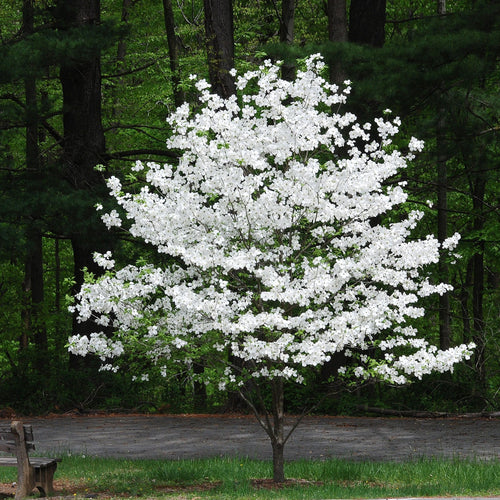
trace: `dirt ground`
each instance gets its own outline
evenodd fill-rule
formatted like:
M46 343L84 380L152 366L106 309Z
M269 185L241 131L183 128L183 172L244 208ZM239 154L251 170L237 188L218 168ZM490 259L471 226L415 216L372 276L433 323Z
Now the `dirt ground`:
M25 418L24 423L32 423L37 447L37 453L55 453L63 457L69 454L84 454L90 456L133 458L175 459L226 456L271 459L271 448L268 437L253 416L239 415L138 415L88 416L64 415L45 418ZM500 459L500 419L463 419L457 418L435 419L347 417L326 417L314 416L305 418L291 436L285 448L285 459L290 460L302 458L320 459L333 457L358 460L393 461L433 456L440 457L472 457L484 459ZM293 424L294 418L290 416L289 423Z

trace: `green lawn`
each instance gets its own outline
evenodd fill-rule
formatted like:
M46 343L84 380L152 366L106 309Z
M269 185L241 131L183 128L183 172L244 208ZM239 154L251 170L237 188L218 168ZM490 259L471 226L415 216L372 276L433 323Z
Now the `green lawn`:
M56 484L57 494L79 498L90 497L147 497L187 499L202 498L233 499L303 499L443 496L487 496L500 495L500 461L444 460L425 459L400 463L356 462L341 460L311 461L296 461L286 464L286 476L294 480L278 489L271 489L268 481L262 480L271 476L271 463L245 459L240 460L223 458L175 461L106 459L70 456L64 458L56 473ZM16 469L0 468L0 482L7 483L15 480Z

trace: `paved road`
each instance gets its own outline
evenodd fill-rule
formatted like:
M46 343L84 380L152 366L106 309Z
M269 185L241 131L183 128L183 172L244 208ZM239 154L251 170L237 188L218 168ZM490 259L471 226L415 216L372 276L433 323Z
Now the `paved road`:
M60 416L48 418L24 419L28 423L33 423L38 453L55 453L63 456L69 453L108 457L181 459L220 456L231 456L268 459L272 456L268 437L253 417L245 416L232 416L132 415L128 416ZM500 419L415 419L347 417L306 417L293 434L285 448L285 459L312 458L318 459L333 457L360 460L402 460L427 456L450 457L473 457L488 459L500 458Z

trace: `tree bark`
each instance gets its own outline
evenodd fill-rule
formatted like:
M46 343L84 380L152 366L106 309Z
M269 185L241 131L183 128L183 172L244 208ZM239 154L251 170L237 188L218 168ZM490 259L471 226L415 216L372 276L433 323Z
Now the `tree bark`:
M284 447L285 443L284 430L284 390L283 379L279 378L271 380L272 394L272 405L273 427L271 437L273 456L273 481L277 483L281 483L285 481L284 466Z
M349 40L350 42L370 45L374 47L383 47L385 39L386 1L387 0L351 0L349 19Z
M284 43L292 46L294 38L294 30L295 8L295 0L282 0L282 9L281 13L279 35L280 33L280 42ZM293 81L295 77L295 65L286 63L284 63L281 69L282 77L284 80Z
M473 340L476 345L475 354L475 363L479 381L481 388L484 388L486 383L486 341L485 336L483 304L485 275L484 256L484 252L485 248L484 241L480 240L476 243L475 253L472 258L473 287L472 291L473 333ZM486 186L486 176L479 164L473 190L473 201L474 219L473 228L477 235L484 229L485 218L484 209L484 201Z
M180 85L181 79L178 60L179 60L179 55L178 44L175 32L175 23L173 9L171 0L163 0L163 6L165 27L169 52L169 62L172 75L172 82L174 101L176 106L178 107L184 102L185 97Z
M437 11L438 15L445 15L446 13L446 0L437 0Z
M347 20L347 9L346 0L328 0L327 8L328 20L328 33L329 41L339 43L346 42L348 41ZM340 84L347 79L347 74L340 60L330 64L330 81L336 84Z
M121 111L119 103L120 88L123 87L124 82L123 78L119 78L118 81L117 87L113 89L112 109L111 113L114 119L118 119L121 114ZM117 65L118 71L123 71L125 66L125 58L127 50L127 44L125 39L122 35L118 42L117 53ZM130 12L130 8L132 4L132 0L123 0L122 4L121 21L123 23L128 23Z
M23 331L20 338L20 345L21 349L27 348L32 340L36 348L36 353L33 358L34 364L36 368L39 372L45 372L49 365L47 333L43 311L44 299L44 287L42 241L42 233L36 228L28 228L26 232L27 242L27 253L25 258L24 275L22 286L23 290L24 301L22 313Z
M75 273L75 289L79 289L83 283L83 269L96 270L92 252L106 249L106 236L100 231L96 231L91 221L96 221L94 205L96 192L104 189L104 183L100 175L95 169L96 165L103 163L105 154L105 142L101 114L101 74L99 53L80 58L78 53L61 65L60 78L63 94L63 125L64 129L63 156L65 176L75 193L75 198L86 204L78 206L80 222L74 225L70 237L73 249ZM65 0L61 6L62 17L59 21L64 29L82 28L100 24L100 0ZM92 325L78 325L78 332L85 334ZM75 329L76 325L75 319L73 323Z
M103 161L105 150L105 139L102 125L101 98L101 81L100 58L98 53L81 59L77 53L72 58L68 58L60 67L60 78L63 94L63 126L64 130L63 147L63 155L68 179L75 189L88 189L103 183L101 177L95 172L94 167ZM61 9L63 13L62 24L64 29L70 29L96 25L100 24L100 0L65 0Z
M448 210L447 193L448 189L447 168L447 155L444 134L446 120L444 116L445 110L440 108L437 126L436 138L437 156L437 237L439 242L443 243L447 237L448 215ZM450 304L449 293L445 293L439 296L439 327L440 349L445 350L451 346L451 335ZM449 282L449 272L445 254L441 251L438 266L439 279L443 282Z
M448 206L447 195L448 189L447 158L448 160L447 149L444 134L446 127L445 109L442 106L438 111L438 115L436 135L437 161L437 235L439 243L443 243L447 237L448 215ZM450 296L447 292L439 296L439 328L440 348L443 350L449 349L451 344L451 324L450 301ZM449 283L449 272L446 260L446 256L441 252L438 265L439 278L442 282ZM437 11L440 16L446 14L446 4L445 0L438 0L438 6Z
M471 331L472 329L470 320L471 316L469 308L470 289L472 285L473 281L473 260L469 259L466 266L465 275L462 280L460 294L460 300L462 317L463 331L463 342L467 343L471 341Z
M127 23L130 15L130 8L132 4L132 0L123 0L122 4L122 8L121 19L122 23ZM122 63L125 59L126 51L126 44L125 39L121 38L118 43L117 56L117 60Z
M232 0L204 0L205 27L207 50L209 73L209 77L213 92L224 98L227 98L236 92L234 80L229 71L234 67L234 40L233 17Z
M43 248L42 233L37 224L39 217L39 207L32 206L28 218L28 224L25 232L27 243L25 266L25 276L23 285L25 297L25 310L23 314L25 330L22 335L21 346L26 347L32 335L36 348L35 364L38 371L45 371L49 361L47 353L47 333L42 312L44 299ZM39 123L38 112L37 85L34 77L28 76L24 81L26 108L26 161L27 175L34 183L30 189L39 190L38 181L41 175L41 163L38 139ZM26 35L34 32L34 9L33 0L23 0L23 30Z

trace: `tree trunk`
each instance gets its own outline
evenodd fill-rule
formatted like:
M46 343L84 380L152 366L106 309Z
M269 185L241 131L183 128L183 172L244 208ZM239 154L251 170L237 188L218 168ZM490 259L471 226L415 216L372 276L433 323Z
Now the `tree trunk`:
M438 114L436 136L437 160L437 235L439 243L443 243L447 237L448 215L448 207L447 194L448 188L447 161L448 157L446 144L444 135L446 128L445 108L438 109ZM451 342L451 328L450 297L449 293L445 293L439 296L439 327L440 349L445 350L450 348ZM446 255L441 251L438 266L439 280L448 284L449 281L449 273ZM446 0L438 0L437 13L443 16L446 12Z
M481 387L484 388L486 381L485 358L485 353L486 347L484 325L483 305L484 285L484 245L481 244L473 258L473 295L472 299L473 311L473 319L474 341L476 345L475 354L475 361L476 369Z
M195 378L193 386L193 407L195 412L203 412L207 410L207 394L206 387L203 381L200 381ZM195 376L200 375L204 373L204 366L199 363L193 363L193 372Z
M485 247L484 242L480 239L476 245L475 252L472 258L473 286L472 293L473 329L473 339L476 345L475 354L475 363L480 385L484 389L486 382L486 375L485 356L486 344L484 322L483 302L485 274L484 257L484 253ZM485 220L484 207L484 201L486 186L486 176L480 163L476 166L477 170L473 191L473 202L474 218L473 229L476 234L480 234L484 227Z
M43 268L42 233L37 224L39 216L40 207L32 206L26 231L27 248L25 266L25 278L23 284L26 302L24 314L25 331L22 336L21 345L27 346L29 337L32 335L36 347L35 366L40 371L44 371L48 365L47 344L47 333L42 312L44 300L44 281ZM24 81L26 108L26 164L28 178L35 182L30 189L39 190L38 182L41 175L41 165L38 138L39 121L38 116L37 87L35 77L26 77ZM34 11L33 0L23 0L23 30L26 35L34 32Z
M387 0L351 0L349 19L349 42L371 45L375 47L383 47L385 39L386 1Z
M117 82L117 86L112 89L113 98L112 101L112 108L111 113L114 119L118 119L121 114L121 110L119 100L120 91L124 84L123 78L119 78ZM117 53L117 65L119 72L125 68L125 58L127 50L127 44L125 39L122 35L118 42ZM122 5L121 22L127 24L130 13L130 8L132 4L132 0L123 0Z
M212 91L222 97L227 98L236 92L234 80L229 71L234 67L234 46L233 17L232 0L204 0L205 28L210 82L212 86Z
M163 0L163 6L165 27L169 52L169 62L172 75L172 81L174 101L176 106L178 107L184 102L185 97L180 85L181 79L178 60L179 58L179 53L177 40L175 32L175 23L173 9L171 0Z
M60 240L56 235L54 242L54 311L56 318L56 322L54 328L54 335L56 348L57 352L63 352L67 341L65 329L63 328L61 312L61 263Z
M63 125L64 129L63 154L65 176L75 192L75 206L78 210L78 222L74 226L70 235L74 255L75 275L75 289L79 290L83 283L83 268L96 269L93 259L93 252L106 249L106 240L109 236L95 229L98 219L95 214L96 192L104 189L104 183L99 173L95 171L95 166L102 163L105 151L105 141L101 116L101 78L99 53L81 57L77 53L60 66L60 80L63 92ZM100 0L65 0L61 6L62 17L60 22L64 29L81 28L99 24L100 20ZM86 333L87 327L79 324L78 329L80 333Z
M128 23L130 12L130 8L132 4L132 0L123 0L122 4L121 23ZM118 43L117 56L117 60L120 62L124 62L126 53L126 44L125 39L121 38Z
M73 251L74 273L74 284L72 292L74 296L79 291L84 283L85 270L97 276L102 273L102 269L96 264L93 258L94 251L102 252L106 249L102 247L96 247L99 243L94 240L86 241L77 234L71 241ZM78 323L75 315L73 318L73 332L77 329L79 334L86 335L95 332L97 327L100 331L105 330L102 326L97 326L94 322L90 320L84 323ZM78 356L81 360L86 358Z
M471 336L471 326L469 304L469 298L470 294L469 289L471 288L473 281L473 259L469 259L467 263L465 274L462 280L460 294L460 300L462 317L463 331L463 342L467 343L472 341Z
M36 351L35 361L38 371L43 372L47 371L49 363L47 335L43 310L44 300L43 249L43 240L41 232L37 229L33 229L30 239L32 247L31 258L31 296L32 318L31 322L35 347Z
M439 242L443 243L447 237L448 215L447 190L448 192L447 165L447 152L444 137L445 124L444 109L440 109L437 125L437 138L436 142L437 152L437 237ZM439 328L440 348L444 350L448 349L451 344L450 301L448 292L439 296ZM441 251L438 266L439 280L446 283L449 282L449 274L447 262L447 256Z
M98 265L94 262L93 255L94 251L102 251L105 249L95 246L99 243L94 240L86 240L78 234L72 238L71 242L73 251L74 271L74 283L72 291L73 296L79 291L84 283L84 269L97 276L102 272ZM72 330L73 334L87 335L88 337L92 332L103 331L106 333L107 328L95 324L91 319L84 322L78 322L76 313L72 319ZM80 370L92 367L98 368L97 359L90 356L81 356L70 354L69 359L69 365L72 370Z
M295 0L282 0L282 9L280 21L280 27L279 31L280 37L280 42L290 45L293 44L294 36ZM281 70L283 80L293 81L295 77L295 65L284 63Z
M105 141L101 116L101 82L100 59L99 54L91 55L85 58L80 58L77 53L60 66L60 77L63 93L64 158L68 179L75 189L90 189L102 183L100 176L95 172L94 167L102 162L105 150ZM62 9L64 14L63 25L67 29L96 25L100 23L100 0L65 0Z
M273 426L271 438L273 457L273 481L277 483L281 483L285 481L284 468L284 447L285 443L284 432L284 392L283 379L278 378L271 381L272 387L272 406Z
M328 0L327 8L328 18L328 31L329 41L338 43L347 42L348 38L347 25L347 9L346 0ZM340 84L347 79L347 74L341 62L338 60L330 64L330 81L336 84Z

